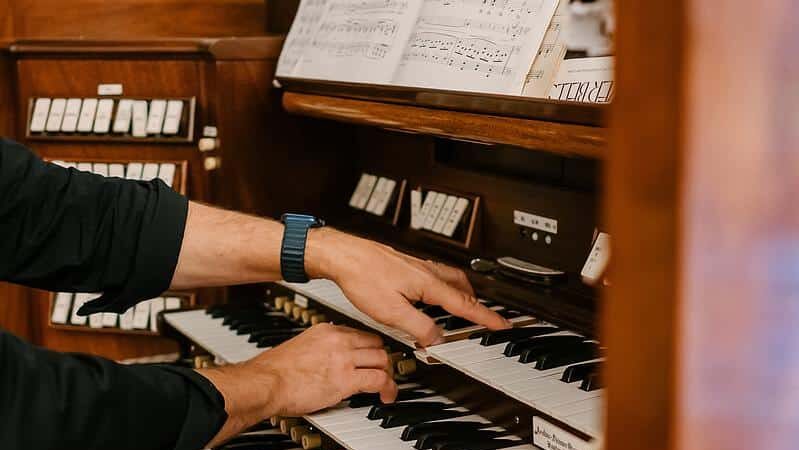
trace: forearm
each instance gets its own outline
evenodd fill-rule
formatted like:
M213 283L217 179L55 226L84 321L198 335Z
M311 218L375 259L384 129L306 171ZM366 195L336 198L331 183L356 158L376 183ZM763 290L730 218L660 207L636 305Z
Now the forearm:
M280 256L284 225L276 221L213 207L190 201L188 216L181 251L171 285L171 289L181 289L272 281L281 279ZM322 247L329 247L329 237L339 233L329 228L310 230L306 255L306 270L311 277L325 277L326 273Z

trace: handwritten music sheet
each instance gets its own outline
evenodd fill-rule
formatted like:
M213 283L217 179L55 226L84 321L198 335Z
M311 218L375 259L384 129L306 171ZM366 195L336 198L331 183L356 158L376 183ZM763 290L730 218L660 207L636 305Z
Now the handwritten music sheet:
M522 93L523 96L541 98L546 98L549 93L561 62L566 55L567 49L564 29L569 13L569 0L560 0L551 22L544 37L543 42L527 75Z
M278 62L276 73L277 76L291 76L299 60L311 42L317 29L319 22L324 14L327 0L301 0L300 4L289 32L284 43Z
M556 79L550 91L549 98L556 100L592 103L610 103L615 93L614 72L614 56L567 59L562 62Z
M518 95L521 91L534 57L538 51L556 8L558 0L425 0L394 80L396 84L442 89Z
M412 30L422 4L422 0L328 0L326 10L319 23L315 34L296 67L292 76L300 77L355 82L378 83L385 84L390 83Z

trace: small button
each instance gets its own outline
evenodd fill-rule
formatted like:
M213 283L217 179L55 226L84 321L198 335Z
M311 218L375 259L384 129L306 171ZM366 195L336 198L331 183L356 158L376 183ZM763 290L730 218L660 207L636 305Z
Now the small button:
M549 235L548 234L545 238L545 242L547 245L551 244L552 241L552 237Z
M538 232L533 232L531 235L532 240L534 241L538 241L539 237Z

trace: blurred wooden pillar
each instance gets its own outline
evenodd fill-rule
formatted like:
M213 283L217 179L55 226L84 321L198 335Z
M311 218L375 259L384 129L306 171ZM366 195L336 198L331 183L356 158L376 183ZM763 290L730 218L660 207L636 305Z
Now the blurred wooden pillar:
M608 162L606 211L614 238L613 286L604 302L604 339L609 348L607 448L614 450L796 449L799 444L799 9L791 0L712 2L693 0L662 2L618 1L618 95L613 109L611 154Z

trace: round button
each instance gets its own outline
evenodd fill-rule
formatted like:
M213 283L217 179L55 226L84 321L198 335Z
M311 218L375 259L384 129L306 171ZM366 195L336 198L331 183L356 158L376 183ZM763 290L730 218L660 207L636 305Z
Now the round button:
M548 234L545 238L545 241L547 245L551 244L552 240L551 236L549 235Z
M539 237L538 232L533 232L531 235L532 240L534 241L538 241Z

